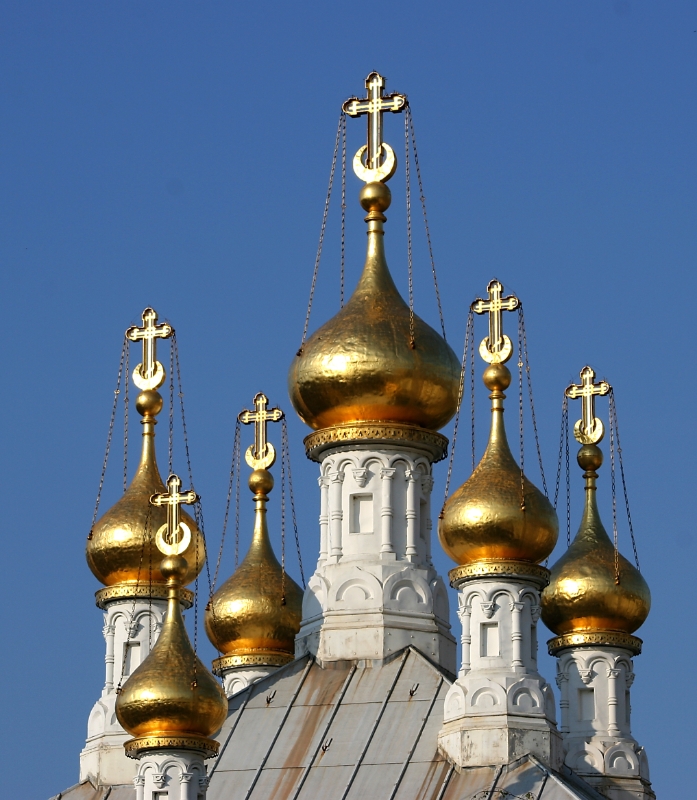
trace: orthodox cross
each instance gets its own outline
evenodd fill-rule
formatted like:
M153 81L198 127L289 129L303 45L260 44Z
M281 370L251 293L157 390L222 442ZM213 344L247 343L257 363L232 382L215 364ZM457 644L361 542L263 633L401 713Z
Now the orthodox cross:
M158 324L158 316L155 310L149 307L144 310L142 315L143 327L132 326L126 332L126 337L133 342L142 340L143 350L142 362L135 367L133 374L134 383L142 390L157 389L164 381L165 375L164 368L161 363L156 360L156 339L161 338L169 338L174 332L173 328L167 323Z
M407 99L405 95L397 93L383 95L386 79L377 72L371 72L366 79L367 97L362 99L353 97L344 102L342 108L345 113L353 117L367 115L367 145L362 147L353 159L354 170L360 179L367 181L386 181L393 175L396 168L396 157L391 147L382 141L383 113L388 112L399 113L407 106ZM362 158L367 149L367 164L363 164ZM383 149L386 157L382 164Z
M239 421L245 424L255 423L255 443L246 450L245 459L252 469L266 469L275 462L276 454L273 445L267 441L267 428L268 422L276 422L282 419L285 413L279 408L267 408L268 398L262 393L258 393L254 399L255 410L243 410L238 416Z
M590 366L586 366L580 371L581 385L571 384L565 391L566 397L573 399L582 398L582 419L575 424L574 431L575 438L582 444L595 444L602 440L604 433L603 422L595 417L595 397L607 395L611 389L610 385L605 381L594 383L596 374Z
M510 357L512 353L512 345L509 337L503 334L502 311L514 311L520 304L519 299L513 295L503 297L503 286L498 280L494 279L487 286L488 299L478 299L473 302L471 308L477 314L489 313L489 336L482 341L479 351L482 358L488 363L505 363Z
M192 490L181 492L181 479L175 474L171 474L167 480L168 492L154 494L150 498L150 503L155 506L167 506L167 521L158 531L156 535L156 543L161 552L168 556L181 554L186 550L191 540L191 532L187 524L181 521L180 508L182 504L194 504L201 498Z

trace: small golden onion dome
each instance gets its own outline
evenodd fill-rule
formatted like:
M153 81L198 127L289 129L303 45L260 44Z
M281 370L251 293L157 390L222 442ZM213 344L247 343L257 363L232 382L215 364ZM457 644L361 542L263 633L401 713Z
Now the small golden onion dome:
M439 538L444 551L460 566L480 561L509 560L538 563L544 560L553 550L558 537L558 520L555 510L545 496L524 476L521 484L521 470L511 454L506 435L503 418L503 392L510 385L511 375L505 364L491 364L484 372L484 383L491 392L492 406L492 422L488 446L480 462L470 477L446 502L439 525ZM521 507L521 493L524 500L524 511Z
M141 459L133 479L123 496L97 521L88 538L86 552L88 565L97 579L106 586L116 586L166 584L159 567L162 556L155 543L155 537L159 528L166 523L167 515L166 508L152 506L149 499L153 494L167 491L157 467L155 448L155 416L162 408L162 397L157 391L147 390L140 393L136 401L136 408L142 416L143 436ZM191 530L191 543L183 555L189 565L183 583L188 584L194 580L205 564L205 547L203 537L192 517L182 511L181 519Z
M127 680L116 699L116 714L120 724L136 739L126 743L127 754L156 747L184 747L216 751L216 743L207 739L221 728L227 714L227 699L220 685L195 654L186 631L180 608L179 593L180 582L189 573L186 561L182 556L172 556L162 560L158 571L167 579L170 588L167 611L161 633L149 655Z
M389 272L384 252L383 213L390 204L390 191L383 183L368 183L362 191L361 202L368 214L369 223L367 256L362 276L355 291L343 309L310 337L292 363L288 377L289 395L294 408L303 421L314 429L355 422L374 421L410 424L434 430L443 427L454 415L457 405L460 367L454 352L440 335L415 314L413 319L414 347L412 346L409 308L400 295Z
M205 623L207 633L212 643L224 655L214 663L214 669L249 664L283 665L294 659L295 637L299 630L302 614L302 590L288 574L283 577L281 566L275 556L269 538L266 507L267 495L273 486L272 474L265 469L257 469L250 476L249 485L255 496L255 522L252 543L246 556L235 572L216 592L206 610Z
M650 590L644 578L628 560L619 554L619 583L616 584L615 549L601 521L596 500L596 470L602 463L602 452L595 444L582 446L578 455L578 463L585 469L586 487L585 507L581 523L575 538L566 552L552 568L550 582L541 596L542 618L546 626L558 635L573 633L608 631L632 634L642 625L648 615L651 603Z

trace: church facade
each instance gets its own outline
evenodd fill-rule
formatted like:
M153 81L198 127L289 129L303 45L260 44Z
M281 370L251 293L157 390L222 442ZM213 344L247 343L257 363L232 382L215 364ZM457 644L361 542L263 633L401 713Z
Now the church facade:
M576 538L556 565L544 566L557 541L559 525L553 504L523 473L508 444L504 415L514 345L503 329L520 302L495 279L471 310L488 318L489 334L478 347L492 410L487 450L467 481L451 494L442 510L432 507L432 465L447 456L448 441L440 432L463 404L463 366L442 335L420 319L394 286L386 258L385 230L397 157L382 135L383 113L407 113L407 96L385 93L385 78L372 72L366 80L367 96L346 101L344 115L368 118L368 141L353 158L368 235L364 271L352 296L336 315L305 340L290 365L288 383L291 406L312 431L305 440L306 455L317 464L318 553L316 566L304 592L286 573L271 547L266 516L276 456L268 426L284 416L260 393L239 420L255 427L254 443L245 454L256 517L250 551L206 605L205 630L220 654L210 668L198 659L183 625L182 612L194 602L188 586L205 566L205 547L196 512L197 496L175 474L163 481L156 462L155 433L166 369L157 359L157 344L174 333L150 308L126 336L144 349L133 375L143 436L139 468L122 498L94 524L87 542L88 566L103 585L96 602L104 614L105 682L89 718L78 783L55 797L64 800L457 800L508 798L512 800L651 800L647 755L631 733L631 688L642 643L634 634L649 614L650 592L638 569L620 554L602 524L595 499L604 430L595 401L611 391L587 366L566 396L581 400L582 416L574 429L586 503ZM547 645L557 660L557 675L544 677L537 668L539 619L556 634ZM434 547L442 547L455 564L446 579L456 589L456 623L453 627L446 581L433 566Z

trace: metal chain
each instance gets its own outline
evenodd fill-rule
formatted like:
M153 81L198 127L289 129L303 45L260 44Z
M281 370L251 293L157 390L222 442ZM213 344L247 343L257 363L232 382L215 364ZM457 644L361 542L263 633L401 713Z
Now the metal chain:
M303 350L307 335L311 311L323 245L330 202L342 126L345 126L345 115L343 110L340 115L337 131L333 155L329 181L328 190L325 202L318 246L313 273L307 311L300 348L299 348L296 355L302 355Z
M104 458L92 520L87 538L91 541L93 534L93 529L96 522L103 488L112 439L117 407L118 399L121 389L121 384L125 359L126 351L128 347L128 340L124 336L118 371L116 388L114 391L114 397L109 425Z
M302 560L295 507L289 444L289 440L287 428L287 424L285 416L282 421L282 460L284 452L287 466L289 496L291 511L292 522L294 530L295 541L299 568L303 589L306 589L306 584Z
M444 318L441 301L436 271L435 264L426 208L426 201L423 186L418 155L413 118L410 105L407 105L405 112L411 135L411 143L419 188L419 193L424 221L433 279L443 337L447 340L444 322Z
M522 333L522 346L523 356L532 422L537 453L542 483L545 496L549 497L547 484L544 469L536 419L531 378L531 374L523 307L521 302L518 309L519 319L519 326Z
M168 452L168 474L172 474L173 470L173 454L174 432L174 345L170 341L170 364L169 397L169 413Z
M568 404L567 405L567 411L565 419L565 438L566 484L566 505L567 527L567 545L571 544L571 501L570 478L570 436L569 427Z
M123 491L126 492L128 481L128 449L129 427L129 384L130 362L130 347L126 344L125 365L124 405L124 445L123 468Z
M523 390L523 358L522 335L522 329L520 323L520 313L518 316L518 359L517 364L518 368L519 410L519 442L520 464L520 505L521 511L525 512L526 508L525 499L524 451L524 413Z
M346 116L342 113L342 149L341 172L342 183L341 196L341 254L340 277L340 305L342 309L344 305L345 269L345 237L346 207L346 148L347 144L346 139Z
M616 403L613 390L611 388L609 399L610 420L614 422L614 426L617 448L617 452L623 489L624 497L629 529L635 562L638 570L640 570L639 558L634 534L627 491L625 475L623 465L622 453L617 416Z
M458 434L461 405L464 393L465 376L467 372L467 365L470 349L470 344L473 339L473 312L471 308L468 314L461 366L460 377L458 391L458 400L453 429L453 433L447 472L443 502L439 518L443 518L445 505L448 498L450 484L451 480Z
M281 470L281 567L282 571L281 582L281 605L286 606L286 578L285 555L285 538L286 516L286 485L285 462L283 447L282 447Z
M415 339L414 304L413 291L413 269L412 246L411 205L410 152L409 133L408 118L405 114L405 169L406 191L407 238L408 272L408 289L410 320L409 325L410 345L413 350L416 346Z
M211 591L211 596L215 592L223 553L229 517L230 506L235 475L238 464L241 428L240 419L236 420L230 471L225 510L224 519L222 529L221 540L212 582Z
M615 458L615 433L612 415L610 415L610 443L611 465L611 483L612 505L613 531L614 557L615 584L620 585L619 557L616 500Z
M470 390L471 412L471 451L472 471L474 471L476 462L475 443L475 436L476 432L475 423L475 368L474 345L473 312L470 308L470 317L472 317L470 343Z
M235 516L235 568L237 568L239 561L240 526L240 486L241 464L241 444L238 444L236 461L235 465L236 481L235 507L236 511Z
M566 455L566 496L567 528L566 532L567 538L567 546L570 546L570 482L569 447L568 406L568 399L565 393L563 396L562 413L560 429L559 448L556 474L554 498L553 504L556 511L558 504L563 453L565 447Z

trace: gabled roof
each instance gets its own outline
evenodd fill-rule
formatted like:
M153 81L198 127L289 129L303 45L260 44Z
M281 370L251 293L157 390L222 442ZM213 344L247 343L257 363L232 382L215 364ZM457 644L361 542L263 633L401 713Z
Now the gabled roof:
M70 788L48 800L133 800L135 797L135 789L133 785L108 786L94 787L89 781L85 781Z
M580 800L597 800L601 796L579 779L554 773L530 755L504 767L481 767L458 771L437 752L437 736L443 721L443 704L450 682L444 673L413 648L409 648L380 666L342 662L322 665L306 655L232 697L228 719L220 732L221 752L210 768L211 780L206 800L414 800Z

